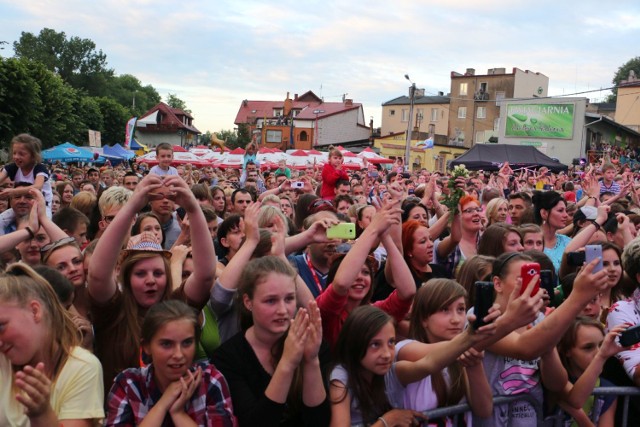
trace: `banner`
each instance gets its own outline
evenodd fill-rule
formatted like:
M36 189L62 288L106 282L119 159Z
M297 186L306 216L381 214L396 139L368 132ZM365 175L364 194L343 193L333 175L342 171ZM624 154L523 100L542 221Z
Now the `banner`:
M528 137L562 139L572 139L573 135L574 113L574 109L575 105L573 103L559 104L507 104L507 118L505 132L505 137Z
M127 122L125 136L124 148L126 149L130 149L130 144L134 137L135 127L137 119L137 117L133 117Z

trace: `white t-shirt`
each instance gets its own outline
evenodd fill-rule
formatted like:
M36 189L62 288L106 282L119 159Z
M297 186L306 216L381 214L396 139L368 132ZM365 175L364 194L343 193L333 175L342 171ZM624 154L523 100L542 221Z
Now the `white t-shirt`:
M52 387L50 399L50 404L59 421L73 419L93 419L93 424L97 426L104 417L104 394L102 368L100 363L94 355L80 347L75 347L66 362ZM24 411L24 406L14 398L15 390L12 390L12 370L10 362L4 355L0 355L0 426L23 427L30 427L30 422Z
M160 176L179 175L176 168L170 166L168 170L161 169L159 165L158 165L151 167L150 172L151 174L155 174Z

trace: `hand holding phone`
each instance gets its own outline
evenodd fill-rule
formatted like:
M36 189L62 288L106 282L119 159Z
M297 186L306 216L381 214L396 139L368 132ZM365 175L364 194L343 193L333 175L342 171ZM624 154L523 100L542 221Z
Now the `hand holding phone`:
M332 239L345 239L350 240L355 239L356 235L355 228L355 224L351 223L341 223L328 228L326 234L327 238Z
M486 324L483 319L489 314L489 310L492 306L494 301L494 286L492 282L484 281L477 281L475 284L475 295L474 314L476 318L473 325L474 329L476 330Z
M520 295L522 295L527 287L536 275L540 276L540 264L532 262L533 263L526 263L521 266L521 271L522 285L520 291ZM531 293L531 296L535 296L538 292L540 287L540 280L538 280L535 285Z
M596 265L593 269L593 273L597 273L603 269L602 252L602 245L587 245L585 248L585 260L587 264L591 262L595 259L600 259Z
M632 346L640 342L640 325L636 325L631 327L630 327L625 330L621 333L619 338L619 342L621 346L626 347Z

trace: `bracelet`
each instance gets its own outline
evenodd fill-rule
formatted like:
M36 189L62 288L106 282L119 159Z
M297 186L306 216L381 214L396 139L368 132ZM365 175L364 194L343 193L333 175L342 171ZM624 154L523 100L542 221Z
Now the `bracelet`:
M24 228L29 234L29 239L33 239L35 235L32 229L28 226L24 227Z
M389 426L382 416L377 418L379 419L377 420L381 421L384 426L385 427L389 427Z
M602 226L595 221L597 220L592 220L591 223L596 227L596 231L599 231L600 230Z

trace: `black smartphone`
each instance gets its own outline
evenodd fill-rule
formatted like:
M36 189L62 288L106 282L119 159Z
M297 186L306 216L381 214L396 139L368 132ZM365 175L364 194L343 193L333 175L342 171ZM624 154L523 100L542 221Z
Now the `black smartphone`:
M626 347L634 345L640 342L640 324L630 327L621 333L619 338L619 342L621 346Z
M572 266L581 266L584 264L585 260L585 252L583 251L579 251L575 252L569 252L567 255L567 263Z
M540 270L540 287L546 290L552 302L553 302L554 298L554 291L555 285L554 287L553 272L550 270Z
M184 218L186 215L186 211L184 208L180 207L176 210L177 215L181 221L185 219Z
M474 314L476 318L473 326L476 330L486 324L483 319L487 316L494 302L494 286L492 282L484 281L477 281L475 284L475 295Z

